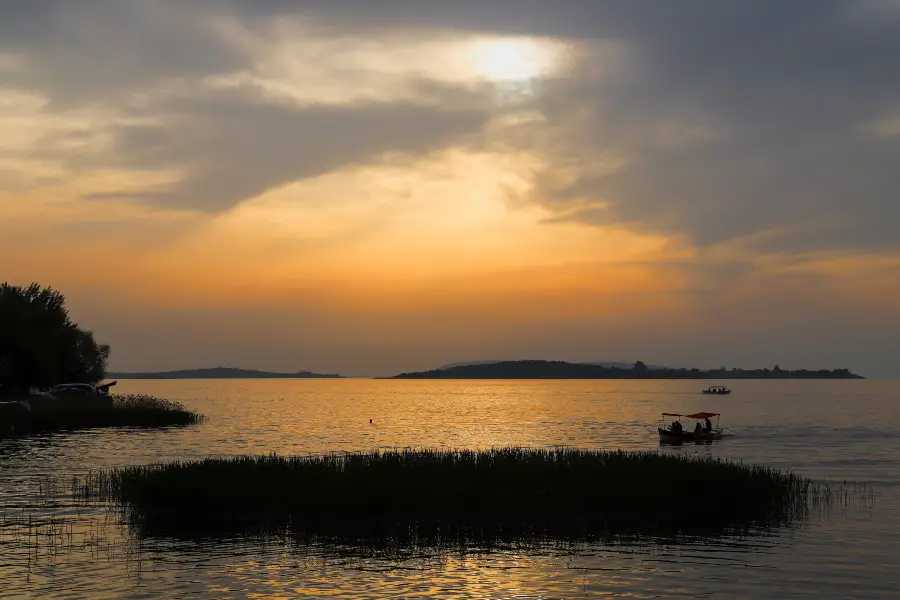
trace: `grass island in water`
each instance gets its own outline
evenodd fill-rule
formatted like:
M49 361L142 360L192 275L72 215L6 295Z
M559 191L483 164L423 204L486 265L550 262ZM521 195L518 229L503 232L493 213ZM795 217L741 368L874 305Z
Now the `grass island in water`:
M790 524L806 517L816 485L803 477L762 467L652 452L635 453L562 449L507 448L477 451L402 450L364 454L335 454L315 457L245 456L139 466L92 473L76 488L81 499L112 501L141 537L195 538L246 535L288 535L299 538L353 541L388 540L404 543L538 539L589 540L621 536L718 535L763 526Z

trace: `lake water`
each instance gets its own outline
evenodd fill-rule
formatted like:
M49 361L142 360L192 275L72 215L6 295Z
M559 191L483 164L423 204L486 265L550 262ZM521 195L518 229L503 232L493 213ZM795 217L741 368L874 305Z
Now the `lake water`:
M176 400L207 415L209 421L196 427L164 430L92 430L0 442L0 594L0 598L400 598L572 598L626 596L636 598L900 598L900 381L732 381L733 395L709 398L698 391L713 381L597 381L188 380L190 381L120 381L117 393L143 392ZM871 483L873 494L794 528L764 530L748 536L667 545L650 541L626 546L548 547L393 556L282 543L136 541L101 509L82 511L63 498L48 505L47 478L65 483L91 469L218 455L271 453L292 454L417 446L468 448L513 445L658 450L655 425L662 411L691 412L702 410L720 412L729 436L710 445L687 445L662 451L716 456L791 470L818 479Z

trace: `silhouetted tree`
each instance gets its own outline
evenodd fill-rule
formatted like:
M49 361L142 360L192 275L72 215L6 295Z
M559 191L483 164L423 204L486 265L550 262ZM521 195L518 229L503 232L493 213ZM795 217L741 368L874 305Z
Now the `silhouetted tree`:
M648 368L645 363L639 360L634 364L633 369L636 371L644 372L648 370Z
M95 341L92 332L81 329L69 317L63 294L33 282L30 286L13 286L4 282L0 287L0 384L12 387L43 387L69 381L94 383L103 379L110 348Z

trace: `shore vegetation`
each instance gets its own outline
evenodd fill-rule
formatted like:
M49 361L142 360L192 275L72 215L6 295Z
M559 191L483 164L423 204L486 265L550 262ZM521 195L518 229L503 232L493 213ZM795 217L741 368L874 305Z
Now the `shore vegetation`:
M106 427L160 427L193 425L203 421L204 417L179 403L143 394L112 395L107 397L79 398L75 399L55 396L48 394L35 394L17 401L0 403L0 439L25 435Z

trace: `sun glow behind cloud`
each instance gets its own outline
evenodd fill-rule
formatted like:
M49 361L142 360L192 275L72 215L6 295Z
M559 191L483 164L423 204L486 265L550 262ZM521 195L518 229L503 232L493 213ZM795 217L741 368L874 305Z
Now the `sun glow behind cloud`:
M492 81L506 82L513 81L527 81L552 73L559 65L559 48L527 38L525 39L505 39L478 41L470 51L475 68L479 74Z

